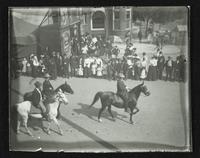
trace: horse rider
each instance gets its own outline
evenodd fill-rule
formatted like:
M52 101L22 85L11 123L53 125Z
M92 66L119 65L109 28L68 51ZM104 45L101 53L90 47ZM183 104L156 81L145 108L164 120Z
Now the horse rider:
M46 73L44 77L45 79L43 83L43 93L45 97L48 97L51 93L52 95L52 93L54 90L53 86L51 85L50 80L49 80L51 76L47 73Z
M54 94L54 89L50 82L50 80L49 80L51 76L47 73L46 73L44 77L45 77L45 79L43 83L43 90L42 92L44 100L43 101L44 105L47 107L46 105L50 103L53 103L55 100L54 96L55 92ZM50 109L46 109L47 111Z
M32 105L41 110L43 118L47 118L46 109L43 103L43 98L41 89L42 85L39 81L37 81L34 83L35 87L34 91L32 93L31 99Z
M123 73L119 73L117 83L117 95L121 97L123 99L124 103L125 112L129 112L127 111L128 105L128 90L129 90L127 86L125 84L123 80L124 80L125 76L124 77Z

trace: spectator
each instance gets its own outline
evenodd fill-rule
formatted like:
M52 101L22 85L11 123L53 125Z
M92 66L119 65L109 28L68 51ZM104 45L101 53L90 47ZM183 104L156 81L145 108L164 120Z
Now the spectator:
M93 78L94 77L96 77L97 69L97 64L96 59L95 61L91 63L91 69Z
M141 73L140 77L142 80L146 79L147 75L147 59L145 57L146 54L143 53L143 57L141 63Z
M149 81L153 81L157 80L157 60L156 56L153 56L150 61L150 67L149 65L148 73L147 77Z
M39 65L39 71L41 76L42 76L46 73L46 69L44 63L44 55L42 55L40 56Z
M174 80L176 81L180 81L180 67L181 65L180 60L180 56L178 56L177 55L176 60L174 63Z
M77 60L76 56L71 56L70 59L70 63L71 73L71 77L75 77L76 75L76 71L77 61L75 60Z
M113 68L111 62L109 60L107 67L107 78L108 80L112 80L113 72Z
M27 67L26 75L27 74L29 76L31 76L32 71L32 67L31 66L30 61L27 61L26 67Z
M122 63L122 70L125 77L125 80L129 79L128 78L128 67L130 66L128 66L126 58L124 56Z
M83 68L81 64L80 63L78 70L78 75L79 77L83 77Z
M166 68L166 81L169 81L167 80L172 81L172 77L173 63L172 59L169 55L168 59L165 64Z
M70 74L69 71L70 59L66 56L68 55L64 54L63 61L63 77L65 77L69 78Z
M97 67L97 77L100 78L102 77L102 69L101 65L98 64Z
M38 59L36 55L34 55L32 59L33 64L32 71L32 77L36 78L38 74L38 70L39 64Z
M22 62L23 67L22 68L22 73L25 74L26 74L27 70L27 59L25 57Z
M163 55L162 51L160 51L158 57L158 68L157 66L158 70L158 79L162 80L163 78L163 73L165 62L165 57Z
M62 58L59 51L58 53L57 51L56 56L56 64L57 72L58 76L62 76Z
M54 81L55 80L57 79L57 70L56 63L55 52L53 52L52 55L49 60L49 71L50 75Z
M140 67L141 69L141 62L139 57L137 56L135 57L134 68L133 66L134 70L134 76L135 80L139 80L140 78L141 72Z

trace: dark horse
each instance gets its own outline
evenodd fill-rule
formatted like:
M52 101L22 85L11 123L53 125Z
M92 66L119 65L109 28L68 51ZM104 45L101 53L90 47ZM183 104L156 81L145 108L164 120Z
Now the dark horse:
M52 95L51 95L53 98L54 94L58 93L58 91L62 91L63 93L67 93L74 94L74 92L69 84L67 84L66 80L65 83L61 85L53 91L52 90ZM24 97L24 101L29 100L30 101L31 100L32 92L27 92L26 94L25 92L23 99ZM60 114L60 109L59 111L60 107L60 104L58 108L58 113L57 117L58 119L61 115Z
M91 105L89 106L92 107L99 99L100 97L102 106L100 110L99 111L98 117L98 121L101 122L100 116L101 118L101 114L105 109L107 107L108 107L108 111L112 118L114 119L113 115L111 111L111 105L112 105L118 108L124 108L124 103L122 99L115 93L113 92L108 91L104 92L97 92ZM129 107L131 112L130 113L130 121L131 125L133 123L132 118L134 108L135 109L138 110L134 113L136 113L140 110L136 107L137 105L137 101L142 91L147 97L148 95L149 97L150 93L147 88L144 84L144 82L141 84L140 84L134 88L129 91L128 94L129 97L128 106Z

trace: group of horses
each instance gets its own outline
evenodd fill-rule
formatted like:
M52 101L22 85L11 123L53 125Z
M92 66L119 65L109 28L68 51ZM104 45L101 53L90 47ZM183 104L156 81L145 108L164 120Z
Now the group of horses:
M67 94L74 94L74 92L70 86L70 85L65 82L65 83L56 88L53 95L52 96L54 100L54 102L48 103L46 104L46 108L48 108L48 115L47 113L48 119L48 126L46 131L48 135L49 133L50 135L50 128L51 122L53 122L57 125L60 135L63 135L63 132L57 119L58 111L60 107L61 104L67 105L68 103ZM116 93L109 91L98 91L94 97L93 101L89 107L87 108L91 108L100 98L101 102L101 109L99 110L98 119L99 122L102 122L101 117L102 112L107 108L110 115L111 115L112 119L114 119L113 115L111 111L111 107L112 105L118 108L124 108L124 102ZM15 113L17 114L17 121L16 132L19 133L20 131L20 127L21 123L25 125L24 126L27 132L30 136L34 136L33 135L30 131L27 126L28 119L29 117L42 118L42 114L35 114L31 113L31 108L32 104L31 101L25 101L16 104L12 107L15 109ZM144 84L144 82L129 90L128 94L129 98L128 102L128 106L130 110L130 123L133 124L132 115L138 112L139 110L137 106L137 102L140 95L142 93L149 97L150 93L147 88ZM24 101L27 94L32 92L29 92L24 95ZM136 112L133 111L136 110Z

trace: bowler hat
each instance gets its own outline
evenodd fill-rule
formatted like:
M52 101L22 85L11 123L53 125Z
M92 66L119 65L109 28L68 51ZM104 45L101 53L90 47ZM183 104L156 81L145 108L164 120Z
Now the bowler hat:
M35 87L39 88L43 85L38 81L37 81L34 83Z

